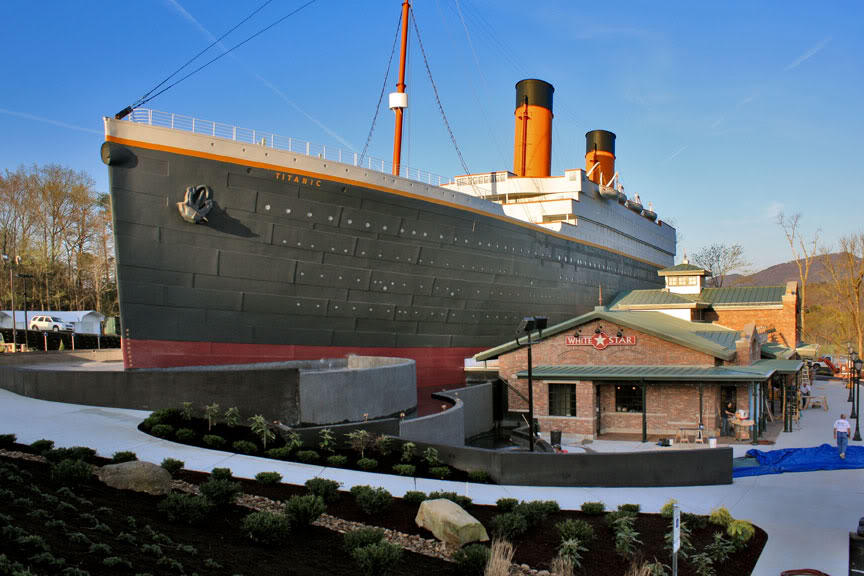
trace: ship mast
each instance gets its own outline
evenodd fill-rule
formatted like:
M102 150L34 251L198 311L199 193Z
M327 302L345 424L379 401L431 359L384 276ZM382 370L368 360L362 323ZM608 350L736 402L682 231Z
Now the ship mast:
M402 27L399 75L396 92L389 94L389 106L395 113L395 132L394 136L393 165L392 173L396 176L400 174L401 162L402 132L404 110L407 106L407 95L405 91L405 72L407 56L408 26L408 20L410 8L410 0L404 0L402 6L402 14L401 29Z

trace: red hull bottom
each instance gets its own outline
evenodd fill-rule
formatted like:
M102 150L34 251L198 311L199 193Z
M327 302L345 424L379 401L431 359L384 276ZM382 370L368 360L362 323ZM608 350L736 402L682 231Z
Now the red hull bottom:
M428 414L440 410L440 402L431 398L431 393L446 389L461 387L465 385L464 359L472 356L485 348L395 348L276 345L141 340L123 338L122 343L124 365L126 369L239 364L345 357L352 354L358 355L409 358L416 361L418 408L420 414Z

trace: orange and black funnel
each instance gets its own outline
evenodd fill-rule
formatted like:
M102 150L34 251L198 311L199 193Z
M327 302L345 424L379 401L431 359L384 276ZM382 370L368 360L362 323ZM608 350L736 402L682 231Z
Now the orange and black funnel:
M551 170L551 153L554 86L544 81L536 79L526 79L516 83L515 133L514 148L514 173L521 177L549 177Z
M586 140L585 169L586 173L591 172L589 179L594 182L600 184L605 184L611 180L615 173L615 145L616 135L610 131L602 130L594 130L586 133ZM600 166L594 167L597 162Z

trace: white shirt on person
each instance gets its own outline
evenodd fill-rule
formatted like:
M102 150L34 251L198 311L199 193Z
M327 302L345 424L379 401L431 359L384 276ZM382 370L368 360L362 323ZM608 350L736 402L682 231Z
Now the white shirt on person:
M838 433L843 432L848 433L851 429L851 425L847 420L843 419L839 419L834 423L834 428Z
M809 385L806 385L802 386L801 390L803 394L810 395L811 393L811 388Z

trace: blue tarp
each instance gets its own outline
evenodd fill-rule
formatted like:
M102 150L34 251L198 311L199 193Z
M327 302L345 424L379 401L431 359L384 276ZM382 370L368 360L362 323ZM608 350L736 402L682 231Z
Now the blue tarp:
M734 478L789 472L798 472L822 470L858 469L864 468L864 446L848 446L845 459L840 459L838 447L823 443L821 446L808 448L794 448L763 452L755 449L750 450L745 454L759 462L757 466L734 468L733 473Z

